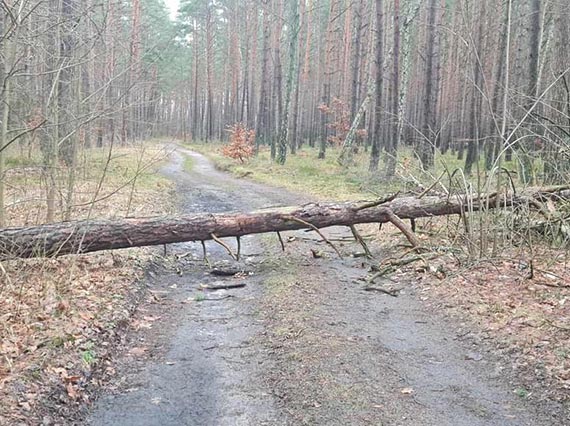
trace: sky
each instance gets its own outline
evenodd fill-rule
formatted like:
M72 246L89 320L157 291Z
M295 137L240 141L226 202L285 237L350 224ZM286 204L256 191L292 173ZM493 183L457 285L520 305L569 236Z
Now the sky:
M170 12L170 16L172 20L174 20L176 16L177 8L178 10L179 0L164 0L166 5Z

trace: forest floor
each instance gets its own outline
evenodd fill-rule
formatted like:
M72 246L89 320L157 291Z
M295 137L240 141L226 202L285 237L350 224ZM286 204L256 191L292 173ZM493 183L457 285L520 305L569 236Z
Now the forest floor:
M361 280L375 264L396 254L401 237L385 226L377 239L377 229L362 226L361 233L376 237L369 241L376 260L365 259L345 228L331 228L326 232L346 256L342 260L312 232L284 233L286 252L282 254L276 235L243 237L241 262L225 261L227 254L221 246L208 242L208 259L215 267L243 271L232 277L213 276L202 258L202 246L189 243L169 246L167 255L150 270L145 281L149 295L138 308L124 337L106 362L112 373L100 379L105 385L86 422L93 425L352 425L567 425L570 417L564 406L544 390L549 382L537 380L532 364L521 366L528 358L519 358L510 345L498 347L488 323L477 324L477 317L458 314L467 299L482 310L482 294L495 293L499 301L510 295L504 290L478 291L486 285L478 283L473 294L451 285L438 285L429 273L412 270L400 271L377 287L389 290L393 294L364 290L368 285ZM204 156L179 148L162 172L176 183L180 212L245 210L304 202L307 198L281 189L229 176L216 170ZM208 290L207 286L245 283L245 287L226 290ZM521 293L520 284L504 283L511 293ZM524 321L518 316L506 326L513 327ZM68 416L68 423L83 422Z
M90 394L84 390L96 382L102 370L112 374L112 367L106 363L117 341L121 338L134 310L145 294L141 280L154 255L151 249L135 249L80 256L70 256L53 259L16 260L0 263L0 425L37 424L52 424L57 416L71 416L78 407L90 402ZM167 214L174 205L168 200L173 183L156 172L157 168L168 156L163 147L152 146L143 151L132 147L114 147L110 157L108 148L87 150L77 170L72 217L77 219L122 217L126 214L138 215ZM12 162L8 157L7 220L11 226L32 226L45 221L45 180L38 159L32 157L24 164ZM64 207L57 202L56 220L62 220ZM65 192L65 180L62 175L60 191Z

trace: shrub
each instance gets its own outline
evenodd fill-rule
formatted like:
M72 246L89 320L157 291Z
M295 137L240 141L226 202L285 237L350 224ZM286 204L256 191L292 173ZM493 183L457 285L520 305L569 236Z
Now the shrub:
M243 163L254 155L255 130L246 128L248 127L242 123L236 123L236 124L229 126L227 131L230 135L229 144L222 149L222 154L227 157L238 160Z

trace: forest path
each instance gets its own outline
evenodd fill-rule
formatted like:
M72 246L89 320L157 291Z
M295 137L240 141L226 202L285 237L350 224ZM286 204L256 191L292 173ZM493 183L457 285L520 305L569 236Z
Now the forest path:
M171 255L186 255L179 260L175 256L149 273L148 282L153 298L141 306L135 317L133 330L126 336L124 352L117 356L117 383L98 400L87 422L93 425L150 426L201 425L327 425L534 426L567 424L563 419L551 417L513 394L515 384L507 384L498 363L491 356L462 337L458 330L427 310L419 300L419 289L412 283L397 283L401 290L399 298L364 291L354 280L364 275L367 266L360 258L337 259L333 251L308 232L285 233L287 253L282 254L275 236L249 236L242 239L242 260L219 262L229 257L223 248L212 242L208 243L209 261L225 267L236 267L252 272L244 278L223 278L211 276L202 260L201 244L179 244L168 247ZM181 212L217 212L254 209L302 202L304 197L219 173L203 155L177 147L163 173L176 182ZM348 240L346 230L333 228L326 231L330 237L339 240L343 252L358 251L358 246ZM218 282L247 283L245 288L206 292L199 285ZM310 247L322 251L325 257L316 259L310 255ZM185 156L192 157L192 172L184 171Z

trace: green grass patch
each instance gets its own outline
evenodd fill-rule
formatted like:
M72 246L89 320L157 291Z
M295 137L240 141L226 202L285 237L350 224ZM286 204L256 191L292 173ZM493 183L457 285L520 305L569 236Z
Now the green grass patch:
M194 160L189 156L185 156L183 167L186 172L192 172L192 171L194 167Z
M318 159L318 149L305 146L295 155L289 155L286 164L282 166L271 161L269 147L261 147L259 154L244 164L221 155L222 143L191 143L189 147L208 156L220 170L230 172L239 177L245 177L263 183L301 193L307 193L318 198L336 200L348 200L369 199L394 193L398 191L404 192L417 189L419 185L429 186L441 176L441 184L456 191L465 192L466 188L485 190L487 180L492 183L496 181L496 176L490 176L485 169L483 157L473 168L473 176L464 176L462 172L465 160L459 160L456 155L449 152L445 154L436 153L435 166L432 170L424 171L412 149L403 147L399 153L395 179L384 179L384 154L382 154L378 173L372 173L368 171L370 153L361 148L354 156L353 166L345 168L336 163L341 150L337 148L329 148L325 159ZM503 167L510 172L510 176L516 178L517 162L503 162ZM494 191L494 183L489 186Z
M356 163L354 167L346 169L337 164L338 149L329 149L327 157L323 160L318 160L318 150L307 147L301 150L295 155L289 155L286 164L282 166L271 161L269 149L265 147L261 148L259 154L246 163L242 163L225 157L220 152L221 144L210 143L208 144L193 144L188 147L208 156L220 170L230 172L239 177L245 177L263 183L301 193L308 193L319 198L335 200L346 199L359 199L374 198L376 194L385 194L399 187L399 182L395 185L377 180L374 176L367 172L367 168L364 164L367 154L361 153L355 157Z

